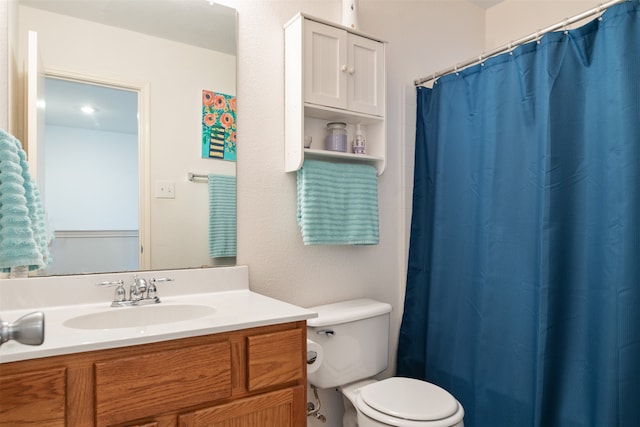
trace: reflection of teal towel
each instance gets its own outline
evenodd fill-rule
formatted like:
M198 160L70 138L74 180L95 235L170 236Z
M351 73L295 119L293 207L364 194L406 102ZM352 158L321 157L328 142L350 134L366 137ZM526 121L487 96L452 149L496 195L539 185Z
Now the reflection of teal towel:
M228 176L208 174L209 202L209 255L211 258L236 256L236 178L233 176Z
M0 128L0 271L9 272L12 267L26 266L30 270L35 270L43 268L51 261L45 229L44 216L38 189L29 172L25 153L17 139Z
M352 244L356 245L379 244L377 176L376 169L372 166L357 164L340 164L310 160L306 160L298 173L297 179L298 193L298 206L297 219L300 224L304 245L335 244Z

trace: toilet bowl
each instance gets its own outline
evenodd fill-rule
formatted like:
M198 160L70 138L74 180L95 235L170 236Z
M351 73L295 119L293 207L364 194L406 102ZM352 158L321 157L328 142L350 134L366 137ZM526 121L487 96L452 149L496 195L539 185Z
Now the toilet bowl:
M343 394L355 410L358 427L377 427L386 426L409 427L463 427L464 410L459 402L445 390L433 384L423 381L408 378L393 377L378 381L369 380L352 384L342 388ZM345 401L345 414L348 407Z
M388 364L388 342L390 305L368 299L358 299L309 308L318 313L318 317L307 321L307 331L308 343L316 349L322 348L322 355L308 371L308 382L319 388L338 388L343 394L344 408L343 427L380 427L385 426L408 427L463 427L464 410L462 406L450 393L438 386L421 380L399 377L393 377L378 381L371 378L386 369Z

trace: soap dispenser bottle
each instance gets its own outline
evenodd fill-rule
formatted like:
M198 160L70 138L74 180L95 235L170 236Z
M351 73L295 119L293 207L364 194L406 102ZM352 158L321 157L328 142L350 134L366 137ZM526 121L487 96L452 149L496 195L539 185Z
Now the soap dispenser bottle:
M358 123L356 126L356 135L354 140L353 141L353 152L356 154L365 154L365 150L366 146L365 138L362 132L361 126L362 125Z

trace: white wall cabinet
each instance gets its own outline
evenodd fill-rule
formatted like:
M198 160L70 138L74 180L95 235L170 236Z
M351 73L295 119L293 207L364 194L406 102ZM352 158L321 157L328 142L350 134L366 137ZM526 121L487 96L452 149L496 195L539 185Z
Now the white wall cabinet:
M321 20L299 13L285 25L285 170L289 172L299 170L305 158L317 158L336 161L365 162L374 165L380 174L384 171L386 154L385 95L385 42L346 27ZM347 143L348 149L346 153L324 150L325 125L332 121L347 122ZM359 123L366 139L366 155L353 154L352 143ZM313 137L311 149L304 149L304 136Z
M309 20L304 24L304 98L307 103L339 108L384 117L383 93L384 85L383 43L350 33L342 29Z

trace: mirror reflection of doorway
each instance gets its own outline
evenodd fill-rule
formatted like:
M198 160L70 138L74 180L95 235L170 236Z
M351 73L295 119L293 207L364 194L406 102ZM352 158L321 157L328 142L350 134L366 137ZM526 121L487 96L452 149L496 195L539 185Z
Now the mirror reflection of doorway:
M50 230L54 237L51 247L53 261L44 274L75 274L85 272L138 271L140 250L139 229L139 196L138 91L52 77L47 77L45 81L44 176L44 206Z

